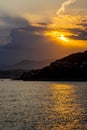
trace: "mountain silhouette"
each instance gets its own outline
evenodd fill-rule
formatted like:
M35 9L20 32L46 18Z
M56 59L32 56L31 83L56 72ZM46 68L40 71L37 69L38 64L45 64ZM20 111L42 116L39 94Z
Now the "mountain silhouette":
M84 52L76 53L75 53L65 57L61 59L57 60L56 61L51 63L50 65L45 67L41 69L35 70L33 70L29 72L24 72L19 78L19 79L24 80L42 81L86 81L87 79L87 51Z
M0 65L0 70L26 70L39 69L48 65L54 60L50 59L47 59L45 60L40 61L30 60L24 60L15 64L11 65Z

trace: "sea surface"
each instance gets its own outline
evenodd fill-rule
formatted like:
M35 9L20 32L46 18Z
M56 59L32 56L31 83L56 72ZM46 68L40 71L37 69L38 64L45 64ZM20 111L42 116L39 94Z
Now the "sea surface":
M4 80L0 80L0 130L87 130L87 82L35 82L27 81L29 82L18 81Z

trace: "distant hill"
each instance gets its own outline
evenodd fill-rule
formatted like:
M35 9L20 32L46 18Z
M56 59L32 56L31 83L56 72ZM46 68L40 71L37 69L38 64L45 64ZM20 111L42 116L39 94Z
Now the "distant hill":
M52 59L47 59L49 60L38 61L28 60L24 60L20 62L13 65L0 65L0 70L26 70L39 69L44 67L48 65L52 62Z
M72 54L59 60L57 60L49 65L50 66L47 66L42 69L36 70L31 70L33 71L23 73L21 77L18 79L27 80L35 80L50 81L87 81L87 51L86 51L82 53L78 53Z

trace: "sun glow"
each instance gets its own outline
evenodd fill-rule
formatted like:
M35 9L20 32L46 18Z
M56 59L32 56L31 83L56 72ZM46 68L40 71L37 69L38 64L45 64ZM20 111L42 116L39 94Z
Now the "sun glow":
M70 42L69 41L65 36L63 33L64 32L52 31L51 32L47 32L46 35L49 36L50 36L57 39L57 40L61 40L66 42ZM68 34L69 35L67 32L66 36Z
M62 34L59 38L59 39L64 41L67 42L68 42L68 39L63 35Z

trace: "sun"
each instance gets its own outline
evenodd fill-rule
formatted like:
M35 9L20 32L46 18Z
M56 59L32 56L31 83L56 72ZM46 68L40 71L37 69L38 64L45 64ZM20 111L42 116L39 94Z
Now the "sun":
M59 38L59 39L64 41L67 42L68 42L68 39L63 35L62 34Z
M66 34L65 35L61 32L56 31L52 31L50 32L46 32L45 34L46 36L50 36L57 39L58 40L62 40L64 42L69 42L69 39L65 36Z

